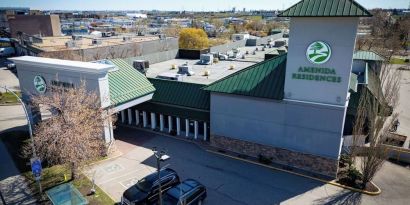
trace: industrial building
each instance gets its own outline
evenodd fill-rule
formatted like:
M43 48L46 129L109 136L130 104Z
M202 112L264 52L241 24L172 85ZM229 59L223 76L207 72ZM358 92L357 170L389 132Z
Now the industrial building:
M371 89L378 84L377 71L383 59L375 53L370 52L354 51L357 28L359 17L372 16L366 9L354 1L322 0L303 0L283 12L278 16L291 18L289 38L284 47L279 52L277 48L271 50L265 45L239 48L243 57L202 65L193 60L177 59L154 63L148 66L142 61L136 61L132 58L107 60L90 63L24 56L13 59L16 63L24 99L29 102L29 93L42 93L34 87L33 79L40 79L44 86L50 85L58 73L58 81L77 85L82 78L87 79L87 84L91 90L97 90L101 98L101 106L107 109L111 109L119 114L118 123L129 126L135 126L194 140L200 140L217 149L257 158L263 156L280 165L299 170L324 176L335 177L343 142L343 133L349 131L360 94L358 88ZM112 123L108 121L104 139L108 142L113 139ZM39 109L34 108L31 113L35 114ZM265 57L275 51L275 56Z

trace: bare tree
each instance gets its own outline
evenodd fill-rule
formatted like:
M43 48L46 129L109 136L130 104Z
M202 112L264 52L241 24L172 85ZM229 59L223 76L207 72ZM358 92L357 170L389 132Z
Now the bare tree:
M383 64L378 76L374 73L369 73L369 78L373 78L374 82L370 86L374 86L370 89L361 88L361 96L359 101L359 105L357 109L355 123L353 130L353 146L351 150L351 154L353 161L357 156L360 160L360 166L363 176L363 185L366 186L380 169L384 162L388 158L389 151L386 147L381 145L386 138L388 138L390 134L389 130L398 117L398 113L393 113L398 104L400 85L400 71L392 68L389 64ZM367 136L368 142L365 147L358 147L358 141L362 136Z
M40 122L35 128L34 143L38 154L41 159L52 165L57 164L71 164L72 180L78 176L77 170L86 162L97 158L106 154L106 149L103 137L104 127L106 120L111 120L108 112L101 108L99 97L96 93L87 91L85 82L81 82L80 86L75 88L66 88L54 86L51 89L50 94L32 96L32 100L33 104L40 105L52 113L51 117ZM26 155L30 153L30 147L26 145L25 150Z

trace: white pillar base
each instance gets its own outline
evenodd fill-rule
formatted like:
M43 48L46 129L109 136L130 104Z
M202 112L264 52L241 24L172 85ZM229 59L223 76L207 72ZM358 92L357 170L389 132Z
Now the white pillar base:
M198 135L198 121L194 121L194 139L197 139Z
M170 133L172 129L172 116L168 116L168 132Z
M131 125L132 123L132 111L129 107L129 109L127 109L128 120L128 124Z
M156 127L156 117L155 113L151 113L151 129L155 129Z
M203 140L206 141L207 139L207 122L204 122L204 135Z
M176 126L177 131L177 135L180 135L180 130L181 132L180 125L180 119L178 116L176 119L176 124L177 128Z
M124 110L122 110L120 111L121 119L121 123L125 123L125 114Z
M185 129L186 137L189 137L189 120L187 119L185 119Z
M135 119L135 125L139 125L140 124L139 111L137 110L135 110L135 117L136 121Z
M161 113L160 115L160 131L162 132L164 129L164 117Z
M143 126L144 128L147 127L147 115L146 111L143 111Z

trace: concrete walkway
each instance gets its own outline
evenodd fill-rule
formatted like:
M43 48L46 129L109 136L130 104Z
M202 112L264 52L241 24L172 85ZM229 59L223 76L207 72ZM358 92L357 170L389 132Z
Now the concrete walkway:
M24 204L22 205L31 204L37 204L35 199L33 198L27 182L24 177L20 175L20 172L16 166L12 157L8 151L4 143L0 139L0 189L5 199L7 204ZM13 105L9 106L0 106L0 133L16 130L27 130L26 126L27 122L25 116L24 111L21 105ZM1 86L5 85L14 90L19 90L17 77L9 71L2 68L0 68L0 84Z

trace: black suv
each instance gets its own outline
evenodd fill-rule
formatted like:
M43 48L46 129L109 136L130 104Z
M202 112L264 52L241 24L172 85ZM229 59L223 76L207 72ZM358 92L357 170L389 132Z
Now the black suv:
M178 185L172 188L167 191L163 198L163 205L202 205L204 200L207 196L207 194L205 186L201 184L197 181L193 179L187 179Z
M134 185L127 189L123 194L121 201L121 205L139 205L152 204L158 202L158 188L159 183L158 178L158 173L156 172L149 175L140 180ZM160 177L161 189L163 193L180 182L179 177L175 171L171 169L167 168L160 171Z

